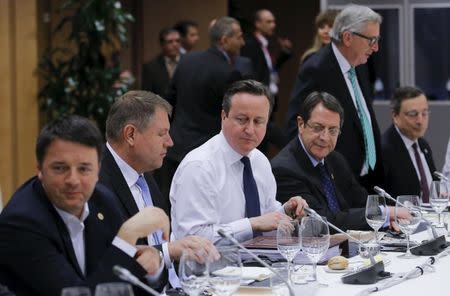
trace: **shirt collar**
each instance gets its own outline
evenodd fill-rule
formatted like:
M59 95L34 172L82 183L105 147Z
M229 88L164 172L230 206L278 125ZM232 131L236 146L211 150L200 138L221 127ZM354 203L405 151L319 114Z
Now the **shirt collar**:
M265 38L262 34L258 33L254 33L256 39L257 37L257 40L261 43L263 47L267 47L268 46L268 42L267 38Z
M348 71L351 69L351 65L350 64L337 47L334 43L331 44L333 52L336 58L342 73L345 75L343 76L347 75Z
M73 235L74 236L84 229L84 222L88 216L89 214L89 207L87 202L86 202L83 207L83 211L80 219L72 214L60 209L53 204L54 207L67 227L72 238Z
M313 166L314 167L315 167L320 163L324 164L324 159L317 161L307 150L304 145L300 136L299 134L298 138L303 149L310 160Z
M106 144L107 148L111 153L121 172L124 177L128 187L132 187L137 181L139 177L139 174L115 152L108 142Z
M180 59L180 55L177 55L175 59L175 60L172 59L166 56L164 56L164 59L166 64L171 62L174 61L176 61L174 62L178 63Z
M224 152L224 159L227 164L230 165L240 161L243 156L239 153L234 150L229 144L227 140L223 134L222 130L219 135L220 146L222 151ZM255 149L254 149L247 155L251 161Z
M394 126L401 138L405 145L408 149L411 148L414 143L417 143L418 148L419 146L417 142L417 140L415 141L412 140L407 137L403 134L401 132L395 124Z

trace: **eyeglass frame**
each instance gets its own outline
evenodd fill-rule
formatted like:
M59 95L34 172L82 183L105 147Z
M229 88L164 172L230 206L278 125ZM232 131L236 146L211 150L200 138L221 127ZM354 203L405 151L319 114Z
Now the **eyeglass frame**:
M328 128L320 124L316 124L316 126L313 126L309 124L306 122L304 122L305 126L309 127L312 131L313 133L317 134L321 134L326 130L331 137L336 137L340 135L341 133L341 129L340 127L336 127Z
M369 46L371 47L373 46L380 41L381 37L382 36L370 37L369 37L363 34L358 32L350 31L352 34L364 39L368 40L369 42Z
M431 110L418 111L416 110L410 110L412 111L403 112L404 115L409 118L414 119L418 117L420 113L422 116L423 117L427 117L431 114Z

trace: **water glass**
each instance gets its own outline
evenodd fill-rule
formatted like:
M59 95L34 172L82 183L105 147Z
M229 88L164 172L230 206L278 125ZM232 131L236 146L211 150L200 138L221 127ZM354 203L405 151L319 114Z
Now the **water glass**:
M422 213L420 208L420 204L419 197L414 195L404 195L399 197L398 195L395 208L395 216L396 222L400 228L403 233L405 233L407 241L407 248L406 253L399 256L399 258L409 259L418 257L410 253L410 235L414 233L420 223L422 219ZM405 212L409 214L409 216L405 218Z
M301 248L301 241L299 229L299 224L298 220L281 220L278 225L277 230L277 246L278 250L283 256L287 261L288 279L291 280L291 265L293 260L300 250Z
M209 259L210 278L209 281L210 285L213 290L215 295L226 296L232 295L239 287L242 276L242 266L240 253L238 248L233 246L227 247L219 247L217 248L220 258L216 260L212 258Z
M197 296L201 294L208 286L209 273L209 266L208 259L200 260L201 256L197 256L189 251L183 251L182 255L180 259L179 268L179 274L178 274L181 286L185 293L191 296Z
M376 195L369 195L367 198L365 214L366 220L369 225L375 232L375 240L377 244L379 244L378 231L383 225L385 223L387 214L386 203L384 196Z
M63 288L61 292L61 296L91 296L91 292L89 288L87 287L65 287L67 288Z
M442 212L447 208L449 200L450 190L450 182L442 181L432 181L430 188L430 197L429 195L430 204L433 209L438 215L438 227L444 227L442 219Z

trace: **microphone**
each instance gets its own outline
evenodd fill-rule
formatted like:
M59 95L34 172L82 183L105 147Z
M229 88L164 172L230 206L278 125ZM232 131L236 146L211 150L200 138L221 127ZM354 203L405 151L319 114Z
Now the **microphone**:
M288 288L290 296L295 296L294 290L288 280L287 280L268 264L262 260L252 252L245 247L240 243L233 237L231 236L222 229L219 229L217 232L220 236L228 240L234 245L248 254L259 263L270 270L271 272L285 283Z
M434 170L433 175L436 177L441 180L448 181L450 181L450 179L440 172L439 171L435 171Z
M344 284L372 284L380 280L390 276L390 272L385 272L384 267L383 261L376 262L370 249L368 253L370 261L370 265L366 267L357 270L353 272L350 272L342 276L341 279ZM360 246L366 248L365 244L347 233L330 222L325 220L314 210L310 208L304 208L304 211L311 216L313 216L325 222L332 228L338 232L344 235L353 240Z
M410 249L412 254L421 256L424 255L428 256L431 255L435 255L443 251L447 247L447 243L444 235L439 236L436 231L435 226L428 220L422 217L422 221L423 221L431 228L433 239L432 239ZM380 195L397 203L397 201L389 194L384 190L378 186L374 186L374 190ZM402 206L405 207L402 203L398 203Z
M154 296L160 296L161 294L147 285L145 284L141 281L128 270L125 268L118 265L114 265L116 266L113 266L113 273L121 279L133 285L137 286Z

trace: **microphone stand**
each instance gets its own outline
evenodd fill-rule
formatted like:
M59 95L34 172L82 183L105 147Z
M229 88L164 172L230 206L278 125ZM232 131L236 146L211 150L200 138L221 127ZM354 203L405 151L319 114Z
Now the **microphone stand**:
M421 244L410 249L411 253L415 255L435 255L441 252L447 247L445 236L440 236L438 235L434 226L430 221L422 217L422 221L423 221L430 227L432 232L433 238L427 242ZM406 208L404 204L398 202L389 194L384 190L378 186L374 186L374 190L379 194L392 201L397 203Z
M372 253L369 252L370 266L360 269L354 272L351 272L342 276L341 280L346 284L371 284L377 282L381 278L385 278L389 273L385 273L384 269L384 265L383 261L377 262L375 260ZM364 243L345 232L330 222L325 220L314 210L310 208L304 208L304 211L310 215L315 217L321 220L327 224L332 228L340 233L345 235L350 239L355 241L359 246L365 247Z
M434 264L440 259L448 255L450 251L445 251L434 257L430 257L422 264L413 268L412 270L406 273L402 273L396 276L389 280L385 281L378 286L375 286L364 290L357 294L357 296L361 296L368 295L371 293L383 290L388 288L399 284L409 279L415 278L420 276L424 274L427 268L434 270Z
M113 266L113 273L121 279L131 284L139 287L150 294L154 296L160 296L161 294L147 285L145 284L141 281L128 270L125 268L118 265L114 265L116 266Z
M220 236L228 240L234 245L248 254L259 263L270 270L273 273L280 279L285 283L288 288L290 296L295 296L295 293L290 283L289 284L289 279L287 280L277 271L274 269L268 264L262 260L252 252L245 247L240 243L233 237L226 233L223 229L219 229L217 232Z

